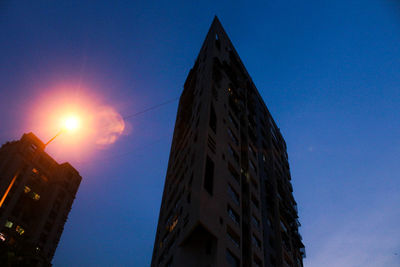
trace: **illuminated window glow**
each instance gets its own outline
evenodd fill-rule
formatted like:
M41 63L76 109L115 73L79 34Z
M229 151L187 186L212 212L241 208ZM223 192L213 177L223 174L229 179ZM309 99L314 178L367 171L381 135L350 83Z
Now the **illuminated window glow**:
M28 193L32 190L27 186L25 186L24 189L24 193Z
M0 240L4 242L5 240L6 242L6 238L4 234L2 233L0 233Z
M25 231L22 227L18 225L16 228L16 232L17 232L21 235L23 235Z
M172 232L176 226L178 222L178 218L176 218L172 223L170 227L169 231Z
M7 220L5 224L5 227L10 228L12 228L13 224L13 222Z
M37 201L40 199L40 195L34 192L33 191L33 195L32 198Z

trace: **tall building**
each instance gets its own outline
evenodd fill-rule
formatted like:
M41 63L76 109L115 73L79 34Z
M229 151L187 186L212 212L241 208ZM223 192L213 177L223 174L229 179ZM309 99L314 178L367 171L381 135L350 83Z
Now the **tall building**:
M285 141L228 37L217 18L215 17L195 63L188 76L180 99L166 177L154 247L151 266L200 266L204 267L237 266L303 266L302 260L305 255L304 246L298 230L299 225L296 204L294 199Z
M8 263L12 266L50 266L53 257L74 199L82 178L76 170L68 163L59 164L44 151L45 145L33 133L23 134L20 140L6 143L0 149L0 261L4 264Z

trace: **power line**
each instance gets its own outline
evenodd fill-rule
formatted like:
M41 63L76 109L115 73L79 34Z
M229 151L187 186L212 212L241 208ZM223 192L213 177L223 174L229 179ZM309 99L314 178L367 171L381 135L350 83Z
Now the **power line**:
M160 103L138 112L130 115L124 116L123 119L128 119L144 113L158 108L162 106L166 105L175 101L179 99L179 97L175 97L175 98L169 100L165 102Z

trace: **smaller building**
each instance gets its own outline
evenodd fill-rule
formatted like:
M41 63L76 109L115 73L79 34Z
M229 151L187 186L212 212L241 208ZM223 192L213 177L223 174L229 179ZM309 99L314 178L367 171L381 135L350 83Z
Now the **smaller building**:
M7 262L9 266L21 265L34 266L51 266L51 262L61 236L66 221L82 178L77 171L68 163L59 164L44 151L45 144L32 133L22 135L20 140L6 143L0 147L0 260L2 264Z

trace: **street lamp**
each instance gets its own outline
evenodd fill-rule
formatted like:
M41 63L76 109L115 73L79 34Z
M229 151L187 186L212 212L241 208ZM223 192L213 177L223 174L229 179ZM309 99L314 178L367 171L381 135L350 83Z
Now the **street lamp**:
M68 132L77 130L79 127L79 120L78 118L74 116L70 116L65 119L60 131L44 145L43 150L45 149L48 144L61 134L68 131ZM7 189L3 195L0 200L0 208L1 208L6 198L14 184L17 178L20 173L19 169L13 177Z
M80 123L78 118L74 116L70 116L65 119L62 127L60 131L45 144L44 147L45 147L62 133L68 131L74 131L79 128Z

